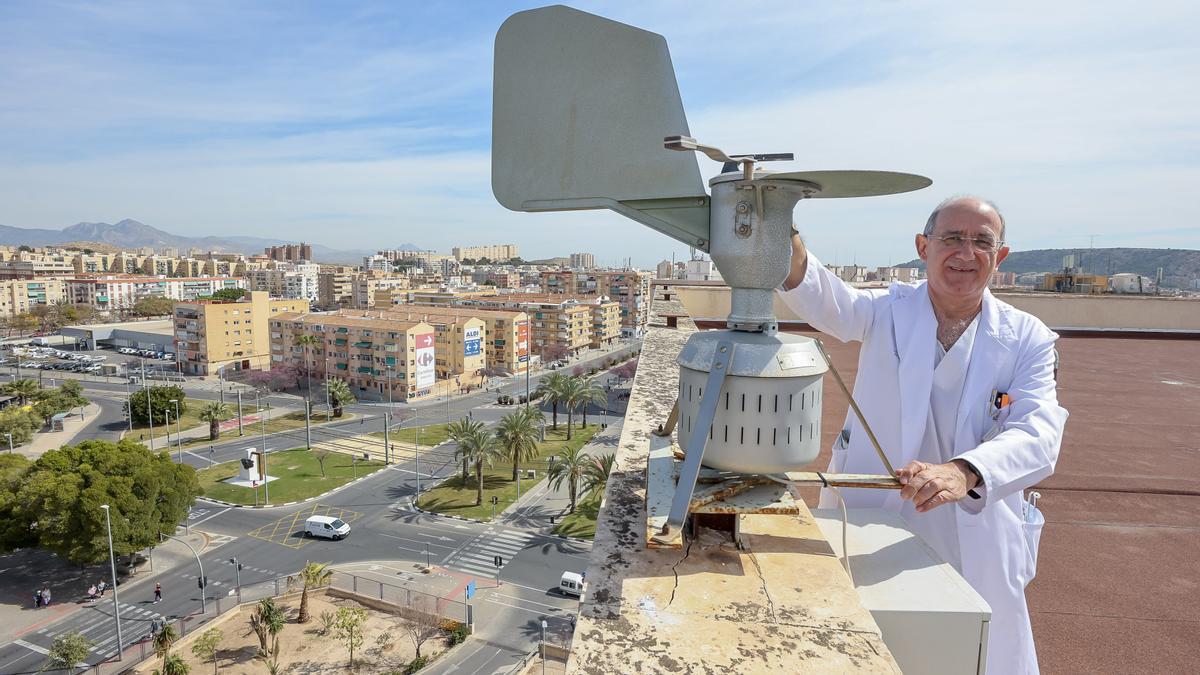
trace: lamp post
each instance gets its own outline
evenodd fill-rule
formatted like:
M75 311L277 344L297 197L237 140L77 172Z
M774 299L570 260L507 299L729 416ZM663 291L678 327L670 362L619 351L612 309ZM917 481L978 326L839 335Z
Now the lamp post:
M331 419L331 401L329 387L329 366L328 355L326 355L325 361L324 384L326 399L326 420L328 424Z
M180 416L181 418L179 403L178 399L170 399L169 402L174 404L176 413L177 431L177 458L179 463L182 463L182 449L181 436L182 430Z
M153 453L154 447L154 433L151 400L151 393L146 376L144 359L139 358L143 388L146 393L148 421L150 437L150 449Z
M542 634L541 647L542 673L545 675L546 652L545 647L546 640L545 636L548 625L546 619L541 621Z
M13 438L12 434L6 432L6 436L7 438L9 451L10 453L14 451L14 447Z
M264 504L269 504L269 477L267 471L266 421L267 416L269 413L269 402L268 400L266 412L262 409L260 392L256 391L256 403L258 407L261 421L262 457L262 465L264 496Z
M164 410L165 419L166 439L166 448L169 458L170 436L170 414L171 410L169 409Z
M127 393L126 411L128 422L128 428L131 435L133 431L132 420L132 416L131 393L129 387L129 370L126 364L125 374L126 373L125 381L126 395Z
M202 562L197 552L193 546L186 541L173 535L167 535L160 532L159 534L160 538L166 538L175 540L186 545L196 558L199 570L199 587L201 596L202 614L206 613L206 597L205 593L206 579L204 576Z
M387 369L388 381L388 394L389 412L394 412L393 396L392 373L393 368L390 364Z
M118 660L121 660L123 656L123 643L119 612L117 581L115 570L115 557L112 540L110 508L109 504L102 504L101 507L105 513L108 544L110 555L110 566L112 578L112 583L114 614L116 625L117 655Z

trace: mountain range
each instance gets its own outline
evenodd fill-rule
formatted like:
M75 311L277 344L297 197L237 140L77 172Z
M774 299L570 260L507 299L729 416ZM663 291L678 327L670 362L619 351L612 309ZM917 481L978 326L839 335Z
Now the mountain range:
M37 246L72 244L83 246L92 243L130 249L149 246L156 248L175 247L182 253L193 248L205 251L251 254L261 254L268 246L299 242L295 241L248 236L216 236L194 237L173 234L132 219L126 219L114 224L99 222L81 222L61 230L34 228L23 228L0 225L0 244L14 246L20 245ZM335 249L312 243L314 257L318 262L353 264L361 264L362 257L373 254L374 250L358 249ZM412 244L406 243L393 248L417 251L424 250Z
M1017 274L1054 272L1062 270L1065 257L1073 255L1075 267L1084 273L1108 275L1125 272L1137 273L1150 278L1156 278L1158 268L1162 269L1164 287L1186 288L1193 279L1200 279L1200 251L1187 249L1135 248L1097 248L1093 249L1041 249L1011 252L998 269L1003 272L1012 272ZM897 266L925 268L924 263L919 258Z

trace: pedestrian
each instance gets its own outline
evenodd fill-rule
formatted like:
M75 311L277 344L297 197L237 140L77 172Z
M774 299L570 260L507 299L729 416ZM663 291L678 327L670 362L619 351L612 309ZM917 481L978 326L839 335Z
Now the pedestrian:
M43 606L49 607L51 601L51 590L47 587L42 590L42 600Z
M103 597L106 589L107 585L105 581L101 580L97 585L98 592L100 597Z
M154 603L160 602L162 598L162 592L160 583L156 583L154 593Z
M41 589L37 589L35 593L35 607L40 608L43 603L42 593Z

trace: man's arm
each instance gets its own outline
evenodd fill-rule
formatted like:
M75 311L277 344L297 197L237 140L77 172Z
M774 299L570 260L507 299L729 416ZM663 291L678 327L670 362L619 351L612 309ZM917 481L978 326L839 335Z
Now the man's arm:
M782 300L802 319L817 329L842 341L863 340L874 318L876 301L881 297L880 293L853 288L823 266L816 257L808 253L799 235L794 233L792 240L792 258L790 271L780 290Z

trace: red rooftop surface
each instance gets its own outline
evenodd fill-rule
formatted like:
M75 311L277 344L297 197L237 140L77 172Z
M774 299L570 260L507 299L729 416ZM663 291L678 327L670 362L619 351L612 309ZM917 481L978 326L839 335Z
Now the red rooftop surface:
M1035 488L1043 495L1038 504L1047 521L1041 540L1037 576L1027 589L1040 666L1044 673L1195 673L1200 663L1200 340L1073 338L1060 338L1059 399L1070 413L1056 473ZM823 442L816 466L827 466L834 437L842 425L848 405L840 390L827 378L822 426ZM849 387L856 371L859 343L844 344L815 332L797 333L822 338ZM816 507L816 490L805 493L809 506Z

